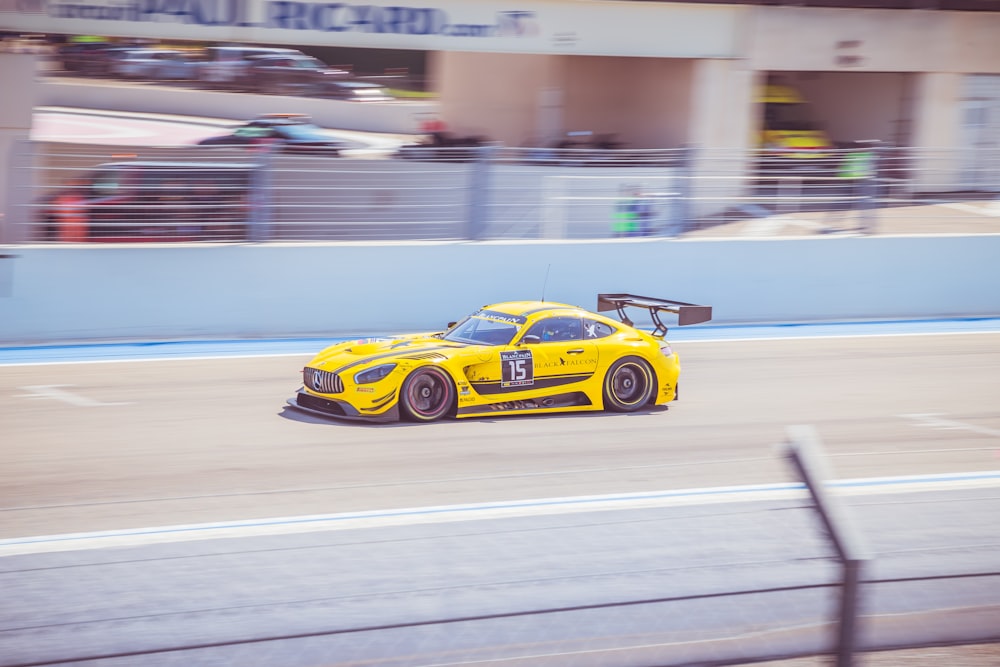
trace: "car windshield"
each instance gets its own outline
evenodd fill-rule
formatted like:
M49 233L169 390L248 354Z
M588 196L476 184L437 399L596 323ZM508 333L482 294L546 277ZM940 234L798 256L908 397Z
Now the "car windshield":
M442 339L455 342L489 345L507 345L515 336L519 328L516 324L505 321L501 321L485 316L474 315L466 318L444 333Z

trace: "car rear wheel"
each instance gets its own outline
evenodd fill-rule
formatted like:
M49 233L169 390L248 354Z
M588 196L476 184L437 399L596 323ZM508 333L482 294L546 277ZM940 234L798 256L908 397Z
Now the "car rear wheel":
M631 412L639 409L648 404L653 395L655 384L655 375L650 365L640 358L630 356L617 360L611 367L604 379L604 402L607 409L617 412Z
M432 366L428 366L413 371L403 382L400 399L403 415L414 421L428 422L441 418L451 410L455 401L455 389L450 377L444 371Z

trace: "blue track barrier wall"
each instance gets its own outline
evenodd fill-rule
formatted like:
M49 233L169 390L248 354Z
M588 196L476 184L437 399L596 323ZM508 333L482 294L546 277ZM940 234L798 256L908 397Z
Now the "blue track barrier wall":
M23 344L108 340L155 340L200 338L333 336L441 329L448 322L493 301L540 298L594 308L598 292L625 292L713 305L717 324L763 323L956 317L996 317L1000 311L1000 236L856 237L790 240L701 240L631 239L609 242L476 242L336 244L85 246L14 246L0 249L0 324L0 344Z

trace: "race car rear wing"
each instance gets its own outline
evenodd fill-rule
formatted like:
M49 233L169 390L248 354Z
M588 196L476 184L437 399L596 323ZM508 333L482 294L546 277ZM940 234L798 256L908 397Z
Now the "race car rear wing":
M659 317L660 311L678 314L678 326L684 326L709 321L712 317L712 307L681 302L621 293L623 294L599 294L597 308L598 312L608 311L613 309L617 311L619 318L624 324L632 326L633 322L628 318L625 312L625 307L639 307L648 309L655 328L652 335L660 337L664 336L668 330Z

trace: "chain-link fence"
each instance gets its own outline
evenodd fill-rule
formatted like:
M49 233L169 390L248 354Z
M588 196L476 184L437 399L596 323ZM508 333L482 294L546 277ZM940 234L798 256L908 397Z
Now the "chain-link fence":
M836 150L748 154L687 149L638 150L480 146L407 147L389 155L338 157L286 152L277 147L129 147L127 156L117 147L32 142L15 159L16 206L6 235L20 242L132 241L141 240L204 241L512 239L598 239L616 237L747 237L832 234L1000 233L1000 149L976 151L975 155L864 145Z

